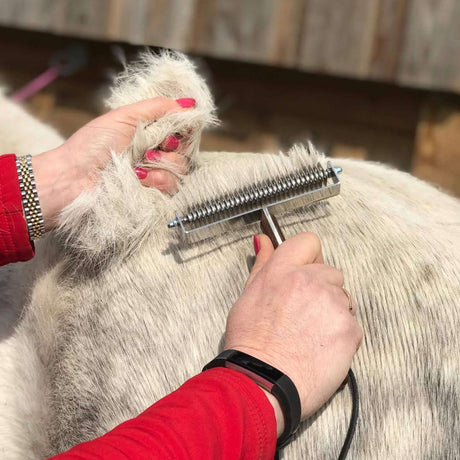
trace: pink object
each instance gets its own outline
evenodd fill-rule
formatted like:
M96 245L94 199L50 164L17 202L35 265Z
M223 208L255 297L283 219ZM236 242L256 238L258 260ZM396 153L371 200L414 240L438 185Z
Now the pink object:
M179 140L174 136L170 136L166 138L163 144L164 146L164 150L170 151L175 150L179 147Z
M145 179L147 176L147 170L144 170L146 169L136 167L134 170L136 174L139 179Z
M147 150L145 154L145 156L148 160L153 161L159 161L162 155L160 154L162 153L156 150Z
M195 99L191 98L181 98L176 100L176 102L183 108L189 108L194 107L196 103Z
M254 249L256 256L259 253L260 249L260 241L258 236L256 235L254 235L253 240L254 245Z
M60 76L59 71L57 67L52 67L47 70L11 95L11 99L16 102L22 102L41 90L43 88Z

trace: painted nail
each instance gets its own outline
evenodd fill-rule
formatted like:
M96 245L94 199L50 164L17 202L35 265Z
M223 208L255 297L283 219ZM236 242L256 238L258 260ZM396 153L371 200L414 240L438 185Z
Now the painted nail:
M254 245L254 249L256 256L259 253L260 249L260 241L258 236L256 235L254 235L253 240Z
M159 161L162 155L160 151L150 149L145 152L145 156L148 160L153 161Z
M135 169L134 167L134 171L139 179L143 179L147 177L147 170L144 170L146 169L136 167Z
M195 106L196 104L196 100L193 98L179 98L181 99L176 99L176 102L183 108L190 108Z
M176 150L179 146L179 140L174 136L170 136L166 138L163 145L164 145L164 149L170 151Z

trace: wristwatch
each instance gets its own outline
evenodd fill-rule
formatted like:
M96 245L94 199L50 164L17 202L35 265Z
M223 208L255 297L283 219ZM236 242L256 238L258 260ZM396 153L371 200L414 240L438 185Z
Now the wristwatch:
M279 403L284 416L284 431L278 439L277 444L277 449L281 448L288 444L295 432L299 427L301 415L301 406L298 392L294 384L290 378L274 367L248 354L235 350L226 350L205 366L203 371L216 367L224 367L236 370L248 376L260 386L275 396Z

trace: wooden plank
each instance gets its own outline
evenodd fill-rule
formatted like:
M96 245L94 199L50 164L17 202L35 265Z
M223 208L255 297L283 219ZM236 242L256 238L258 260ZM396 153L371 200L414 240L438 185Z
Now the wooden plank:
M401 49L408 9L408 0L380 0L378 10L369 65L369 76L379 80L394 81L396 76Z
M135 44L144 44L152 46L172 48L185 51L189 50L188 36L191 26L196 0L111 0L111 14L109 26L110 30L110 38Z
M339 2L335 0L308 0L305 10L298 66L309 71L324 72L340 75L364 77L368 74L369 63L371 54L377 14L379 10L379 0L343 0Z
M281 2L277 0L198 0L195 12L194 28L195 33L191 34L192 51L221 57L256 62L285 65L291 65L295 63L297 50L297 36L299 31L301 18L300 14L305 0L285 0Z
M429 101L424 107L417 130L412 167L412 173L416 176L430 182L438 184L460 196L460 103L454 104L445 100Z
M456 0L411 0L409 8L408 21L405 33L404 42L397 80L402 83L409 85L449 89L460 93L460 2Z
M57 0L37 0L32 2L29 0L4 0L0 2L0 23L9 26L18 26L22 28L26 28L35 30L54 31L54 25L61 14L66 4Z
M108 17L107 13L110 7L110 0L80 0L76 1L72 0L61 0L60 3L65 5L61 20L55 24L55 30L62 33L71 34L77 36L97 38L105 38L107 35L107 21Z

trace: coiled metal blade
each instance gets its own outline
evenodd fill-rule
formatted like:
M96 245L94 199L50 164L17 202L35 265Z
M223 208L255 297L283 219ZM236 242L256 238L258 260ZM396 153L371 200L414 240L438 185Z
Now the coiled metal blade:
M319 162L315 167L307 167L285 176L281 176L242 188L233 193L220 196L189 208L182 217L175 211L176 218L167 223L169 228L180 227L185 234L191 233L227 221L259 211L263 208L269 208L302 197L302 205L309 204L326 199L339 194L340 190L340 180L338 176L342 169L338 167L333 167L329 161L324 169Z

